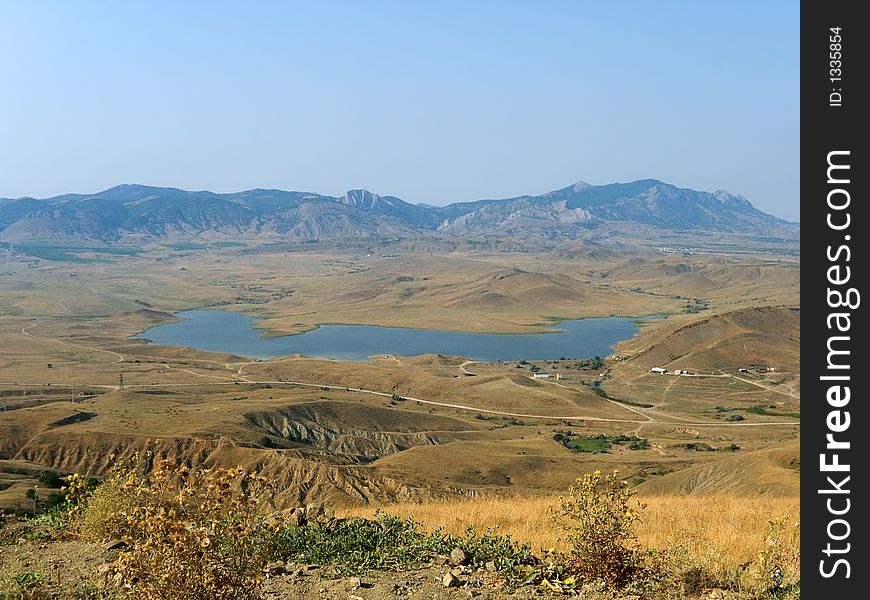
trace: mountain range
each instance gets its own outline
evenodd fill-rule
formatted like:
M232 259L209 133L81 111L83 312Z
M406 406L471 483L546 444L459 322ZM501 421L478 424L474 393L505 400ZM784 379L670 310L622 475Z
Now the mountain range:
M762 212L744 198L725 191L707 192L681 188L651 178L639 181L595 186L582 182L539 195L455 203L440 207L410 203L393 196L380 196L364 189L351 190L339 197L306 192L260 189L224 194L139 185L120 185L95 194L69 194L43 199L0 199L0 241L55 240L84 240L111 243L126 243L154 241L240 239L317 240L362 237L408 237L422 234L459 236L496 234L517 236L580 237L595 232L645 231L651 236L669 231L716 232L753 235L798 240L800 226Z

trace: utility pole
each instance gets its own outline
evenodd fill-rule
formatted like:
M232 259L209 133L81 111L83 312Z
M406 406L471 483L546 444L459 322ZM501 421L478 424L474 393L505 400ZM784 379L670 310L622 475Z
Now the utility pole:
M123 373L119 373L119 382L118 389L120 390L124 390L124 384L123 377Z

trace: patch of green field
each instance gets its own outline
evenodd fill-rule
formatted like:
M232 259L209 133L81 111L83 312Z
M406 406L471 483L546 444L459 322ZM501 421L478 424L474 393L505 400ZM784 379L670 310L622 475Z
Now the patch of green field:
M190 242L176 242L174 243L168 243L167 246L174 250L203 250L207 249L207 246L202 244Z
M83 246L57 245L34 243L18 244L14 245L15 250L45 260L81 263L106 262L106 260L82 257L79 253L89 253L125 256L137 255L141 250L137 248L121 246L105 247Z
M581 453L591 453L595 454L609 451L611 447L606 438L602 436L601 438L595 437L589 438L583 437L565 436L561 434L555 434L554 439L559 442L568 449L574 452Z
M206 244L193 242L177 242L167 243L166 246L173 250L184 251L193 251L206 250L210 247L219 248L242 247L247 245L243 243L232 241L220 241Z
M613 445L628 444L628 448L632 450L644 450L650 447L647 439L632 435L620 434L609 436L598 434L591 436L582 436L567 432L561 431L554 434L553 439L560 443L572 452L581 453L607 453Z

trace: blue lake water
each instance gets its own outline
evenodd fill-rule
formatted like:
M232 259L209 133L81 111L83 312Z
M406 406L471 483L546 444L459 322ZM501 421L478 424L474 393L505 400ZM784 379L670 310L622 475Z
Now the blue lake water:
M546 333L514 334L487 334L357 325L325 325L301 334L276 337L261 337L262 331L252 327L257 319L236 313L216 310L195 310L176 313L182 320L153 327L133 337L154 343L190 347L198 350L231 353L240 356L263 359L292 354L352 361L366 361L370 356L389 354L408 356L431 353L465 357L481 361L572 358L589 358L609 355L617 342L633 337L639 329L635 318L613 317L563 321L547 327L558 331Z

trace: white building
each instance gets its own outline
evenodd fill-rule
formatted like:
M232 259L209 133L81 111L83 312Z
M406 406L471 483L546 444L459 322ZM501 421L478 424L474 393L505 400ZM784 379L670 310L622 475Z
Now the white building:
M654 367L650 369L649 373L663 374L667 373L667 369L659 367Z

